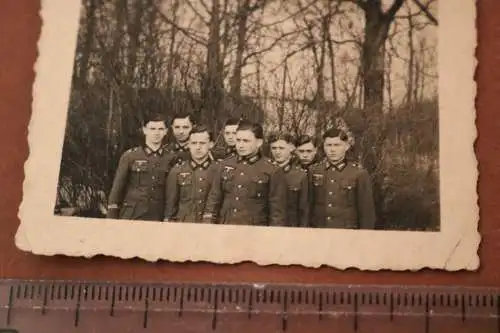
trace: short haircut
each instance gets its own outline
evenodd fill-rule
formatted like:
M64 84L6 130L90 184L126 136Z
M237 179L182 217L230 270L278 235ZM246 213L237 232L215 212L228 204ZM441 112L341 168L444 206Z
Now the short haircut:
M288 133L279 132L277 133L273 133L269 135L268 140L269 144L282 140L290 144L296 145L296 140L292 134Z
M167 126L167 116L161 113L149 113L144 117L143 126L145 126L150 122L162 122Z
M254 134L257 139L263 139L264 137L264 132L262 127L260 124L251 122L247 120L244 120L240 121L238 126L237 131L249 130Z
M236 118L228 118L225 123L224 126L224 127L229 126L239 125L240 121L240 119Z
M193 134L198 133L202 133L206 132L208 134L210 142L211 141L214 139L212 131L205 125L203 124L199 124L194 126L190 133L190 137Z
M318 147L318 140L311 136L306 134L300 136L299 137L296 142L296 146L298 147L309 143L312 143L314 147Z
M180 119L189 118L190 122L194 125L195 124L193 115L191 113L185 112L179 112L174 115L172 119L171 124L173 124L173 123L176 119Z
M348 137L346 133L340 129L336 128L337 127L333 127L329 129L323 134L323 140L325 140L327 138L333 138L338 137L343 141L347 141Z

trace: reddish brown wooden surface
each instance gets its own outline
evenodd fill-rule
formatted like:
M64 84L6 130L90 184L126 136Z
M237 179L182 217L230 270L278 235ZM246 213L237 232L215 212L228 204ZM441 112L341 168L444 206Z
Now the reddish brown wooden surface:
M498 114L500 105L500 0L479 0L478 7L479 48L477 52L479 63L477 71L478 95L477 99L479 136L476 149L479 161L480 177L479 187L481 212L480 229L483 237L480 249L481 267L478 272L463 272L453 273L425 270L417 273L403 272L361 272L356 270L340 271L331 268L311 269L300 267L262 267L249 263L237 265L214 265L206 263L175 264L166 262L149 263L138 260L127 261L102 257L90 259L61 257L41 257L22 252L15 248L14 235L18 226L17 210L22 196L23 166L28 154L28 146L26 138L32 99L31 95L34 76L33 65L37 55L36 44L40 30L41 21L38 15L39 3L35 0L2 0L0 15L0 142L0 278L37 278L117 280L128 281L244 281L331 283L428 284L439 284L500 286L500 141L500 122Z

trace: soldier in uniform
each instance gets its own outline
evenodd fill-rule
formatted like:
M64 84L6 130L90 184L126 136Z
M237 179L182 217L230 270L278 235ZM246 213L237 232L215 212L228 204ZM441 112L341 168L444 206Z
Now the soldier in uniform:
M221 162L221 166L218 173L215 177L207 202L204 217L207 222L214 222L224 224L283 226L285 222L286 200L286 182L283 171L278 167L272 164L268 159L261 156L259 150L263 143L263 130L261 125L243 121L238 125L236 140L237 157L232 157Z
M373 229L376 221L371 181L368 172L358 164L346 161L345 156L347 151L350 147L347 136L344 132L336 128L332 128L325 132L323 144L326 158L322 161L310 167L309 174L309 180L311 188L311 222L315 227L328 228Z
M321 152L318 148L318 142L312 136L308 135L301 135L297 140L296 144L296 148L294 152L295 156L295 163L304 170L308 170L310 166L320 161L321 161Z
M292 162L292 155L296 144L292 135L284 133L270 135L268 140L274 164L280 167L284 171L287 185L286 204L287 202L286 219L286 226L297 227L309 227L309 194L307 172L299 166Z
M204 210L207 197L219 164L212 160L209 154L210 149L213 147L213 136L206 126L198 125L193 128L190 134L188 146L190 153L190 159L186 161L182 161L172 169L167 179L166 186L166 204L165 208L164 221L193 222L200 222Z
M186 160L189 160L189 154L188 141L190 132L194 125L194 121L192 116L188 113L180 113L176 114L172 120L171 127L172 133L174 137L173 141L167 145L167 150L173 152L177 155L177 160L178 162Z
M215 148L212 152L213 158L219 161L232 157L237 155L236 150L236 131L240 120L235 118L231 118L226 121L223 130L223 144Z
M168 173L175 163L175 155L168 151L162 146L162 142L167 132L166 121L162 115L152 115L146 120L142 129L145 139L144 145L132 148L125 152L120 158L108 202L108 218L161 221L163 217L165 201L165 191L164 186Z

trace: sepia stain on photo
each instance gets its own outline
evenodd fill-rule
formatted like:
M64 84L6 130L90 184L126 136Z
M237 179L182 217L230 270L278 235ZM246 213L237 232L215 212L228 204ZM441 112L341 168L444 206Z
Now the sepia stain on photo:
M54 215L166 223L199 223L310 228L371 229L413 231L440 231L438 65L438 0L347 1L289 0L82 0L81 9L54 211Z

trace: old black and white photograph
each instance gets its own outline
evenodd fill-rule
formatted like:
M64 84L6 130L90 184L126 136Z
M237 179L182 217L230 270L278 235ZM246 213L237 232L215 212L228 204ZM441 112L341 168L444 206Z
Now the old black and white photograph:
M58 124L42 129L58 140L44 143L52 146L51 166L40 164L32 178L50 171L52 184L43 197L60 225L112 223L113 228L172 228L176 230L202 230L206 234L240 229L254 239L259 232L270 232L277 237L295 234L314 244L313 235L333 232L378 233L393 237L438 237L446 228L443 223L454 224L446 214L464 208L466 218L475 217L475 184L473 84L475 27L470 5L461 7L449 0L84 0L72 2L72 24L59 42L66 51L47 50L60 59L59 91L52 96L57 99ZM453 172L463 182L463 197L445 199L444 187L452 197L461 187L451 188ZM466 31L460 45L441 36L461 28ZM460 77L458 65L462 56L466 69ZM55 22L50 33L54 41L58 33ZM476 226L475 219L458 223ZM449 147L462 144L461 153ZM45 83L51 82L48 65ZM459 18L468 18L461 26ZM462 172L457 164L469 170ZM462 138L462 143L449 134ZM51 58L55 67L59 60Z

